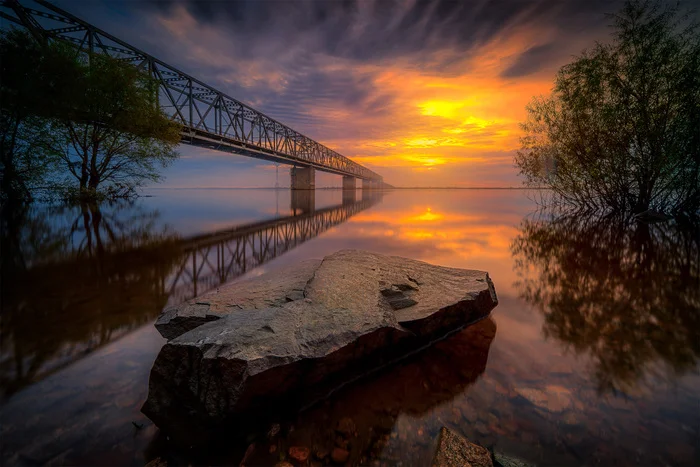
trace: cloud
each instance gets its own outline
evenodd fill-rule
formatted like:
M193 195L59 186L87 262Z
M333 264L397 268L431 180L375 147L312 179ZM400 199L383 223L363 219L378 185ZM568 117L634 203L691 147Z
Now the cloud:
M554 71L595 39L605 39L608 33L604 13L616 10L619 1L595 0L478 0L459 2L451 0L236 1L166 0L119 3L84 2L79 12L73 3L59 0L60 5L125 40L378 172L391 184L458 185L520 185L509 158L518 146L518 124L525 116L524 106L532 96L549 92ZM206 164L215 162L226 171L226 177L216 174L216 185L228 180L231 186L253 180L257 183L270 183L270 173L252 165L228 164L213 156L187 152L189 162L177 163L169 170L169 180L193 182L185 172L197 173L197 184L207 185Z
M520 54L513 64L501 72L500 76L506 78L517 78L529 75L538 72L545 66L550 64L560 57L561 49L556 43L551 43L541 45L532 47Z

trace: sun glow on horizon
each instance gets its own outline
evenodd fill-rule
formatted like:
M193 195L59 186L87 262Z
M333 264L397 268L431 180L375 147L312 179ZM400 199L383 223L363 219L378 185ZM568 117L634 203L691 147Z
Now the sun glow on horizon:
M315 85L316 81L300 81L295 73L289 72L289 65L300 58L295 49L283 48L280 64L262 61L254 55L230 63L230 69L246 68L254 71L244 73L251 80L240 82L239 74L222 73L221 80L240 83L244 89L269 88L282 96L276 102L266 102L262 93L261 102L270 106L270 116L293 107L292 115L309 126L298 129L321 143L383 175L388 183L407 186L516 186L520 184L512 163L513 152L519 147L520 123L526 116L525 106L533 96L548 93L553 79L553 73L536 73L514 79L503 73L529 48L545 40L547 31L515 28L487 40L466 51L453 44L438 45L426 60L417 54L406 54L381 60L354 60L345 56L320 53L308 58L308 68L325 88ZM202 28L185 8L176 8L161 18L161 23L184 47L200 52L190 38L203 32L211 42L225 43L226 33L210 25ZM220 57L204 52L196 55L198 61L220 66ZM284 105L284 99L294 99L295 106ZM296 127L294 121L288 123L282 114L279 120Z

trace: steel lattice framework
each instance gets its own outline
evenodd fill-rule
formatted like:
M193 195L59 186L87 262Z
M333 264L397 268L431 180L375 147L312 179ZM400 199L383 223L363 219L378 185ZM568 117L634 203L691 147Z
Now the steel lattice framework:
M36 36L69 42L82 51L94 53L100 52L133 64L138 68L147 72L160 83L158 99L161 108L174 120L183 125L182 142L194 145L302 167L313 167L319 170L342 175L351 175L361 179L382 182L381 176L344 156L216 89L43 0L34 0L38 8L31 8L21 4L16 0L0 0L0 17L27 28Z

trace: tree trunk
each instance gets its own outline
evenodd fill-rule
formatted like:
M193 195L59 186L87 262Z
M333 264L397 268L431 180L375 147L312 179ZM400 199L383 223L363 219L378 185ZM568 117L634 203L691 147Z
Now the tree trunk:
M94 172L90 174L88 185L88 189L92 192L96 192L100 182L100 178L98 174Z
M84 193L87 190L89 178L89 175L87 163L87 153L84 153L82 157L81 171L80 184L80 193Z
M15 165L15 153L16 139L21 120L21 117L15 117L11 126L12 130L8 132L10 136L8 142L6 139L7 135L3 135L0 150L0 156L3 167L3 171L0 178L0 187L4 197L10 200L32 199L26 185L25 180L18 176Z

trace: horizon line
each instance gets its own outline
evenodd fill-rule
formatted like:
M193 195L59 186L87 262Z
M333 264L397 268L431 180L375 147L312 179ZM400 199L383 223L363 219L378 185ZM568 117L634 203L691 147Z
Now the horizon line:
M528 189L542 189L546 187L524 187L520 186L488 187L457 187L453 186L447 187L436 187L432 186L424 187L401 187L393 186L389 188L382 188L382 190L394 190L419 189L423 190L427 189L446 190L486 190L490 189L497 190ZM220 187L141 187L141 189L154 189L158 190L175 189L181 190L196 189L247 190L291 190L291 187L227 187L224 186ZM325 186L321 187L317 187L314 189L331 190L343 190L342 186ZM356 190L362 190L362 187L357 187Z

